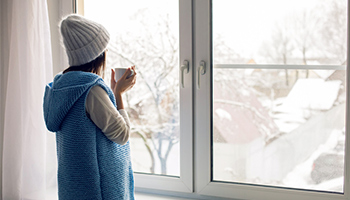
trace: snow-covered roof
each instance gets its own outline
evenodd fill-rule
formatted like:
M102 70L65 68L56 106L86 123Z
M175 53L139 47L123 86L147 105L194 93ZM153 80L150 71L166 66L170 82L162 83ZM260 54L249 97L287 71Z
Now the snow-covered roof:
M320 79L299 79L295 84L290 92L286 98L283 98L283 103L278 106L274 107L274 114L273 118L278 127L281 132L287 133L297 128L301 124L305 123L307 119L311 117L313 111L325 111L330 110L333 106L338 97L339 90L341 86L341 80L327 81Z
M292 89L279 109L290 111L289 110L301 109L324 110L329 110L334 104L338 96L338 93L341 85L341 81L337 80L331 81L326 81L322 79L299 79L295 84Z
M250 142L259 137L263 137L267 140L273 137L279 131L273 120L269 115L267 110L262 106L252 88L243 84L238 80L233 78L232 80L226 80L222 78L214 82L214 100L213 104L214 130L214 139L219 137L223 138L226 143L235 144L245 144Z
M321 78L325 80L331 76L335 71L336 70L313 70L314 74L315 73Z

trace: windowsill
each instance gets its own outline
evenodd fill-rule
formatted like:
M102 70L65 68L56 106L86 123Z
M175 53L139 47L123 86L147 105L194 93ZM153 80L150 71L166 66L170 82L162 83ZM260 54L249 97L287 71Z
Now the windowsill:
M135 195L135 199L138 200L180 200L184 199L183 200L187 199L188 200L188 198L173 197L161 195L149 194L142 193L136 192Z
M138 200L180 200L191 199L189 198L185 198L169 196L164 195L152 194L145 193L139 192L135 192L135 199ZM55 188L51 188L47 190L46 195L46 199L49 200L58 200L57 193L57 189ZM23 199L32 199L32 197L36 197L34 193L26 198Z
M193 193L185 193L167 192L163 191L151 190L145 189L147 190L135 188L136 190L135 195L135 199L138 200L214 200L212 199L221 200L226 200L229 198L225 198L209 196L201 195Z

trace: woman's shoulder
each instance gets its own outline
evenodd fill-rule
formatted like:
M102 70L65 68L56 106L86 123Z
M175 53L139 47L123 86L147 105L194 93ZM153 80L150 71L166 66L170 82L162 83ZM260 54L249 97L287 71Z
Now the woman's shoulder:
M108 92L106 88L99 84L94 85L91 89L90 92L97 96L102 96L108 94Z
M91 89L95 94L99 94L100 95L105 94L103 95L107 94L111 99L113 101L112 99L113 99L114 95L113 92L110 87L106 84L102 78L100 79L96 82Z

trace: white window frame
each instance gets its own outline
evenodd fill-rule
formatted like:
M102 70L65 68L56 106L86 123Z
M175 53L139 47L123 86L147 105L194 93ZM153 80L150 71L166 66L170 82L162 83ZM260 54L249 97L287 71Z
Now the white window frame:
M178 70L180 79L182 76L181 66L185 60L189 62L189 70L187 74L184 70L183 79L184 88L180 87L180 177L163 176L159 175L148 174L134 173L136 191L145 191L145 189L155 189L175 192L192 193L193 191L193 151L192 147L193 141L193 115L191 111L193 110L192 105L192 99L193 93L191 85L192 85L192 44L192 21L187 19L191 19L192 11L192 4L190 0L179 0L179 10L181 10L181 14L179 16L179 23L182 24L179 28L180 43L179 64L180 62Z
M200 81L200 88L195 90L195 121L195 138L195 160L194 164L195 180L195 192L204 195L208 195L226 198L244 199L253 200L293 200L297 199L320 200L350 200L349 176L350 158L346 156L344 178L344 194L332 193L317 191L295 189L291 189L280 187L275 187L250 184L221 182L212 180L212 145L211 140L212 118L212 72L213 67L220 68L241 68L246 67L250 68L281 69L326 69L324 68L341 70L345 68L344 66L303 66L291 65L287 66L277 65L220 65L213 66L212 61L212 39L211 35L212 25L212 14L211 12L212 0L194 0L194 44L194 63L197 68L196 73L195 82ZM202 60L206 62L207 67L204 75L199 74L200 72L199 67ZM349 81L347 78L347 105L349 97ZM347 106L346 113L346 119L349 119L349 106ZM350 139L346 138L346 147L350 146ZM350 148L345 148L346 155L350 154ZM346 127L349 127L350 120L346 120ZM349 70L347 70L347 77L349 77ZM349 19L347 25L349 28ZM349 59L349 50L347 56Z
M344 194L321 192L306 190L292 189L235 183L231 183L217 182L212 180L212 169L211 132L212 122L211 118L212 96L212 71L213 67L220 68L239 68L239 65L219 65L213 66L212 61L212 52L211 25L212 27L211 10L212 0L179 0L180 20L180 55L179 77L181 77L181 65L185 59L189 62L189 73L184 75L184 88L180 88L180 100L181 104L180 113L180 177L163 176L157 175L135 173L135 187L136 191L152 191L152 193L169 194L181 196L191 197L199 199L208 199L208 196L219 197L233 199L262 200L293 200L297 199L320 200L350 200L350 157L345 160L344 183ZM74 4L75 0L60 0L60 4L59 13L61 18L67 14L73 13ZM247 66L253 68L286 68L299 69L301 66L261 65ZM201 61L206 62L206 73L203 75L199 74L200 70ZM350 155L350 139L346 138L346 155ZM350 92L348 77L347 80L347 106ZM61 48L61 63L65 63L66 57L62 55L64 51ZM324 66L334 69L344 69L344 66ZM346 107L346 119L349 119L350 107ZM302 66L312 69L319 69L320 66ZM350 127L350 120L346 120L346 127ZM348 29L350 22L350 15L348 10ZM349 68L347 64L347 76L350 77ZM348 35L348 48L349 50L349 33ZM347 57L349 58L350 54L348 50Z
M135 185L136 191L145 191L148 189L186 193L193 193L193 116L192 107L193 103L192 76L193 75L192 68L192 20L188 20L192 18L192 0L179 0L179 10L181 10L181 14L179 16L179 21L182 25L180 27L180 52L179 57L180 61L185 60L189 61L189 69L188 73L184 72L184 88L180 87L180 163L180 177L172 176L159 175L140 173L134 173ZM78 12L81 14L85 12L82 8L77 8L76 1L82 2L82 0L61 0L62 2L62 17L67 14ZM179 62L179 77L182 77L181 66L183 62Z

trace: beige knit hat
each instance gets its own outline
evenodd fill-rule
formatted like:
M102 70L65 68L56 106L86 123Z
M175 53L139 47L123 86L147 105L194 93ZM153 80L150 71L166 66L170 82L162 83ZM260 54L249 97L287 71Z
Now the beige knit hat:
M109 33L102 25L76 14L71 14L66 17L61 21L60 26L61 34L63 38L63 43L67 53L70 66L78 66L90 62L99 56L103 52L105 51L108 43L110 39Z

